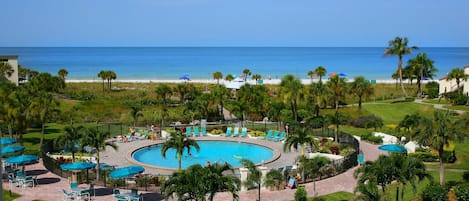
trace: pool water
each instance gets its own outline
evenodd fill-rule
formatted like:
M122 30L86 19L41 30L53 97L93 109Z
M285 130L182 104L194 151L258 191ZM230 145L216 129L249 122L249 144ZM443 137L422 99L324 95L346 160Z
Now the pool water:
M186 168L195 164L205 165L209 161L212 163L228 163L234 167L241 167L240 159L248 159L257 164L261 163L270 159L274 156L274 152L269 148L262 146L248 143L225 141L198 141L200 151L198 152L193 148L191 148L191 155L188 154L186 149L182 158L182 168ZM169 149L166 153L166 158L162 158L161 151L162 144L161 144L151 146L142 148L133 153L132 157L139 162L155 166L170 168L178 168L178 162L176 153L174 149Z

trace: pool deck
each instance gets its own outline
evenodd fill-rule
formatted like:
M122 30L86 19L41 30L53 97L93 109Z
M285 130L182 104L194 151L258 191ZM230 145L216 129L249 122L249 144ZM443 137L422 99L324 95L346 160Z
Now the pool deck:
M26 166L27 175L36 175L39 185L34 188L28 187L24 189L14 187L12 191L22 195L17 201L28 201L36 199L47 201L62 200L63 196L62 189L70 190L68 180L47 171L40 160L39 163ZM342 191L353 192L357 181L353 177L353 173L359 166L346 170L348 171L333 177L316 182L316 191L314 191L314 183L308 183L304 185L307 192L308 196L329 194L335 192ZM122 166L132 163L127 160L123 153L126 153L139 147L154 144L155 141L144 140L120 144L118 153L111 149L107 149L102 160L110 164L115 164ZM278 191L261 190L261 200L278 201L289 201L293 200L296 189L286 189ZM360 142L360 149L364 152L365 160L375 161L381 154L387 153L378 149L378 145L374 145L366 142ZM293 161L299 153L294 151L290 153L282 153L280 159L266 165L269 167L277 167L294 164ZM112 194L112 189L97 186L96 189L97 196L92 200L107 201L111 201L115 200ZM238 192L241 201L249 201L256 200L257 196L257 188L250 191ZM144 200L162 200L161 195L156 192L143 192L144 196ZM214 200L221 201L232 200L231 194L223 192L224 193L217 193ZM282 150L284 144L280 142L272 142L256 139L256 142L270 143ZM8 181L4 180L3 187L6 191L9 189ZM255 140L253 139L240 139L238 140ZM213 140L214 136L207 139ZM219 139L223 140L224 136Z
M112 148L108 148L102 153L100 162L102 162L119 167L130 165L140 165L145 167L145 173L151 174L170 175L178 169L172 169L153 166L141 163L133 159L131 155L136 150L142 147L163 143L164 140L153 141L151 140L138 140L125 143L117 142L118 150L113 150ZM294 150L288 153L283 153L283 142L278 142L260 139L244 137L229 137L219 136L217 137L207 136L201 137L191 137L192 139L199 140L222 141L230 141L250 143L264 146L274 150L274 155L272 159L265 161L265 166L269 168L277 168L295 164L295 160L301 153Z

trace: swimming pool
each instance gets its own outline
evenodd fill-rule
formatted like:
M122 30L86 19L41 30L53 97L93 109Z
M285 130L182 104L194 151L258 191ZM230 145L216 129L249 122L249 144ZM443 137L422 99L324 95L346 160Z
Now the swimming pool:
M274 157L274 152L269 148L259 145L241 142L227 141L198 141L200 149L198 153L193 147L191 150L191 157L185 152L182 159L182 168L186 168L194 164L205 165L209 161L212 163L227 163L236 168L241 167L240 158L248 159L257 164L270 160ZM177 168L178 164L177 157L174 149L169 149L166 154L166 158L162 158L161 151L162 144L146 147L144 147L137 150L132 154L132 158L137 161L146 164L166 168Z

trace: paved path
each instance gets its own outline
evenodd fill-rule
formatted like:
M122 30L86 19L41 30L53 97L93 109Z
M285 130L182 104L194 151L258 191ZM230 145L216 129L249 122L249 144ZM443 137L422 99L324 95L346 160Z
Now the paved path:
M63 200L62 189L69 189L68 179L63 179L58 176L47 171L42 164L42 160L39 163L27 166L26 167L27 175L37 175L39 185L34 188L28 188L24 189L13 187L12 191L21 194L22 197L15 200L22 201L29 201L35 199L47 201ZM355 187L356 181L353 177L353 172L359 167L355 167L339 175L316 182L316 193L314 193L314 184L312 183L305 184L305 188L307 191L309 196L318 195L323 195L339 191L353 192ZM286 190L276 191L262 190L261 195L261 200L278 201L288 201L292 200L296 191L295 189L284 189ZM386 153L379 150L377 145L374 145L364 142L360 145L366 160L376 160L380 154L384 154ZM97 195L94 200L108 201L115 200L112 195L111 189L98 186L96 188ZM247 201L256 200L257 196L257 190L256 189L243 192L239 192L240 200L243 201ZM144 192L144 200L161 200L161 196L157 193L151 192ZM221 201L232 200L230 193L218 193L215 198L216 201ZM293 155L285 155L283 162L278 162L280 166L284 163L294 159L296 153L289 153ZM3 183L5 189L9 189L8 181Z
M413 102L421 104L433 105L434 108L442 110L449 110L455 112L459 114L462 114L466 111L460 110L455 110L447 108L445 108L445 104L439 104L427 103L423 102L423 99L415 99L415 101Z

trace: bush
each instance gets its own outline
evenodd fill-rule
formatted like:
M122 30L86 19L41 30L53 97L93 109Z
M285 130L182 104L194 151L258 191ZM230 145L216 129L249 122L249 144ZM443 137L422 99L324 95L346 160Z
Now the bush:
M315 197L311 199L309 200L311 201L327 201L323 198L319 197Z
M455 162L457 158L456 157L455 151L450 151L444 150L443 153L443 158L442 156L443 162L448 163L453 163Z
M377 144L381 144L383 142L381 137L372 135L371 133L367 133L367 134L361 136L361 139L367 141Z
M455 195L458 200L459 201L469 201L469 183L464 183L466 184L457 185L459 186L454 187L454 191Z
M417 152L409 154L409 156L412 156L417 158L423 161L424 162L437 162L438 160L438 155L436 153L428 152Z
M264 136L267 134L265 133L266 132L253 130L249 132L250 137L251 136L258 137Z
M468 96L464 96L466 95L460 93L456 91L457 92L450 92L443 95L453 104L456 105L464 105L466 104L468 100Z
M469 171L465 171L463 174L463 181L465 182L469 182Z
M363 116L353 119L352 119L349 121L350 125L360 128L381 128L384 124L383 125L383 121L381 118L374 115L370 115L372 116Z
M303 188L305 187L298 187L296 193L295 191L294 200L297 201L307 201L307 193L305 189Z
M448 192L445 188L438 184L432 183L434 184L429 184L422 192L421 199L422 197L422 201L447 201L448 199Z
M223 130L215 128L211 130L210 129L210 133L216 135L223 133Z

